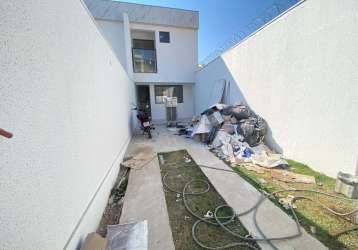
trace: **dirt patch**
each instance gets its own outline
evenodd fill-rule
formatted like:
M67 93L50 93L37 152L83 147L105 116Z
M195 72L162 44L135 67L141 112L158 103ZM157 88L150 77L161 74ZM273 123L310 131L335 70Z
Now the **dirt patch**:
M123 161L122 165L128 168L139 170L141 169L156 157L156 153L154 152L152 147L148 146L140 146L134 150L130 156L126 157L127 158Z
M129 173L129 169L122 166L119 173L115 184L111 191L111 193L106 207L99 225L97 231L102 237L106 237L107 233L107 225L112 225L119 224L119 222L123 205L123 200L126 190L128 182Z

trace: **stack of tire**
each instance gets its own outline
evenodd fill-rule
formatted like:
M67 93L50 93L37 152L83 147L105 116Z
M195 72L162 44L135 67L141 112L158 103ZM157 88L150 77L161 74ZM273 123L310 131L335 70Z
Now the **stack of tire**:
M244 105L236 105L234 106L229 106L222 110L223 115L229 115L235 117L238 123L237 132L243 136L245 141L252 147L262 143L267 132L267 124L265 120L261 117L255 114L248 106Z

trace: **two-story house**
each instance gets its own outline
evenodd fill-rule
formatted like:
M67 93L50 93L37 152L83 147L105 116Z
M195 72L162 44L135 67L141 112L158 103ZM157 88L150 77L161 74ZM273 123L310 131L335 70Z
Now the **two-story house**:
M167 120L167 110L165 104L165 97L177 97L176 120L188 120L194 115L194 104L193 95L195 78L198 62L198 39L199 13L195 11L146 5L104 0L84 0L87 6L104 36L110 43L122 65L136 84L137 101L136 106L147 109L151 114L153 120L158 122Z

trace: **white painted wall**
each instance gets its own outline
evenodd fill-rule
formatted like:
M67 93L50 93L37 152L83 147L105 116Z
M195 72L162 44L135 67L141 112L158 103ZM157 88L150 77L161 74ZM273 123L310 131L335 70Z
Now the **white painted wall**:
M185 84L187 85L183 85L183 103L178 103L177 112L179 120L190 120L193 118L194 112L194 84Z
M154 84L163 83L167 85L176 84L184 84L183 94L184 96L184 103L178 105L178 119L183 120L191 119L194 113L193 84L195 81L195 71L197 70L198 58L198 50L197 29L172 27L160 25L141 24L132 22L129 24L132 38L149 39L154 39L157 54L157 73L133 73L131 56L133 55L130 47L126 52L123 23L118 21L112 21L96 19L105 37L112 45L118 57L123 65L128 65L130 76L133 80L139 84L150 84L152 116L153 121L158 122L163 122L166 118L165 109L163 104L155 104L154 95ZM170 32L170 43L159 43L159 31L166 31ZM143 31L148 31L152 33L143 33Z
M63 249L73 233L67 249L75 249L87 233L96 229L106 203L110 189L116 177L121 159L131 135L130 102L134 97L134 84L127 78L126 74L109 45L97 29L95 24L80 1L65 0L61 1L21 1L1 0L0 7L0 126L14 133L13 139L0 138L0 249L22 249L33 250Z
M185 83L195 82L195 72L197 68L198 61L197 54L198 54L197 47L197 29L191 29L142 24L131 23L131 29L155 31L155 43L157 55L157 65L158 73L134 73L134 82L162 82ZM166 31L170 32L170 43L159 43L159 31Z
M155 32L151 31L134 30L132 28L131 32L132 46L133 48L133 39L137 39L150 40L155 40Z
M133 80L133 65L132 67L133 61L132 63L131 43L130 24L128 14L126 13L124 13L122 14L123 18L123 23L124 39L124 43L126 62L126 71L130 79Z
M155 44L157 52L157 73L133 73L135 82L161 82L184 83L190 83L195 82L195 73L198 64L197 29L171 27L158 25L141 24L130 22L130 29L132 30L155 31ZM121 33L117 30L123 30L123 23L114 21L105 21L97 19L96 21L98 22L105 36L115 49L115 51L121 62L126 61L125 57L124 46L121 44L123 40L123 33ZM170 32L170 43L159 43L159 31L166 31ZM153 37L145 37L148 39Z
M194 85L192 84L183 84L183 103L178 103L177 110L177 117L179 121L186 121L191 120L194 114L194 102L193 93ZM151 83L150 85L149 83L150 99L151 111L152 119L154 123L161 123L165 121L166 121L166 112L165 105L163 104L156 104L155 101L155 93L154 86L156 85L160 85L160 83L155 84ZM161 84L164 85L172 85L170 84ZM143 85L147 85L149 84L145 84ZM141 84L140 82L139 85Z
M96 20L97 23L104 36L108 41L111 45L118 58L120 62L124 69L126 66L126 53L124 43L124 31L123 22L110 21L102 20Z
M340 171L355 173L358 150L358 45L358 2L354 0L308 0L240 44L229 50L216 60L197 73L197 79L195 93L195 110L197 114L207 107L207 99L215 81L225 79L231 83L230 96L230 103L240 101L245 102L251 106L253 110L265 118L270 126L272 135L267 136L269 143L277 149L282 150L285 156L308 164L318 170L334 176Z

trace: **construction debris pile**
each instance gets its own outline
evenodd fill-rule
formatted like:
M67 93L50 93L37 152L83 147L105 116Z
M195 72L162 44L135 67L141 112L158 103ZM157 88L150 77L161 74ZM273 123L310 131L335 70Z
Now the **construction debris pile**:
M276 154L264 145L263 141L267 132L267 123L263 118L256 114L246 105L233 105L217 104L210 107L199 116L192 118L193 125L189 127L180 129L178 134L184 135L195 140L208 144L209 148L221 158L234 164L251 163L266 168L281 167L285 167L289 164L283 159L281 154Z

